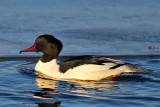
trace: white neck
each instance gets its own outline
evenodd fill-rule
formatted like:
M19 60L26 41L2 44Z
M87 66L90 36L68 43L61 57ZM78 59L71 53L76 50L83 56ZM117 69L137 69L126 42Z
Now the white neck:
M57 60L55 59L53 59L49 62L47 62L45 63L40 60L38 62L35 67L35 70L44 74L48 76L56 77L58 73L59 74L60 73L59 70L59 65L57 64Z

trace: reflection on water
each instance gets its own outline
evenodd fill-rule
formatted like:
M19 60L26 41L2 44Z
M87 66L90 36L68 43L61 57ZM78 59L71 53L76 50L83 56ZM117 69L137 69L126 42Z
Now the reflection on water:
M52 104L44 103L39 103L38 106L41 107L56 107L60 105L60 102L56 102Z
M68 95L77 96L86 97L102 99L106 99L106 97L100 97L95 94L101 94L105 91L111 91L119 89L120 88L124 85L122 84L115 83L112 81L105 80L101 81L88 81L70 80L62 80L64 81L58 80L54 80L42 78L36 78L36 80L38 87L42 89L42 92L34 93L35 94L34 97L44 99L55 99L55 98L47 96L48 95L53 94L51 95L58 94ZM108 93L109 96L112 93Z
M150 105L150 106L159 105L159 85L160 81L159 70L160 70L159 65L160 59L141 59L133 59L129 60L127 59L123 61L133 63L143 67L153 69L153 71L147 74L122 75L115 78L115 81L106 80L96 81L90 81L70 80L66 80L48 79L35 75L34 69L35 63L24 61L8 61L0 62L0 69L1 73L0 78L1 79L0 84L1 84L0 89L1 96L0 97L1 102L0 107L5 105L10 106L24 106L29 107L36 106L43 107L72 106L82 106L80 107L89 106L97 107L101 106L104 107L107 105L116 106L120 106L125 104L133 107L137 105L147 106Z

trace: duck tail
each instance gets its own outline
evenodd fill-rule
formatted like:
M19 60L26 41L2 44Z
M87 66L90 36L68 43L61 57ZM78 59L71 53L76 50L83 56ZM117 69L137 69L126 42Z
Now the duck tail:
M137 67L131 64L127 64L125 65L126 69L125 67L125 72L130 73L147 73L151 71L150 69L140 68L142 67Z

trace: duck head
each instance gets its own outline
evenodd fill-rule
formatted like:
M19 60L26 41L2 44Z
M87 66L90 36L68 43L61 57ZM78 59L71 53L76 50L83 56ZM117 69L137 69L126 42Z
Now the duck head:
M43 62L48 62L52 60L52 59L56 59L61 51L63 46L60 40L56 39L55 37L51 35L45 34L46 35L41 35L38 37L37 38L35 41L34 45L27 49L21 50L20 53L25 52L42 52L43 54L43 56L39 59Z

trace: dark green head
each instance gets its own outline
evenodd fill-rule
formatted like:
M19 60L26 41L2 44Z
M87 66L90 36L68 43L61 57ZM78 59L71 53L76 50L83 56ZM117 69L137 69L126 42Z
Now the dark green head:
M38 37L37 38L33 46L27 49L19 51L21 52L19 53L26 52L43 52L43 56L41 57L41 61L46 62L47 62L53 59L56 59L61 51L63 46L60 40L57 39L51 35L45 34L46 35L41 35Z

